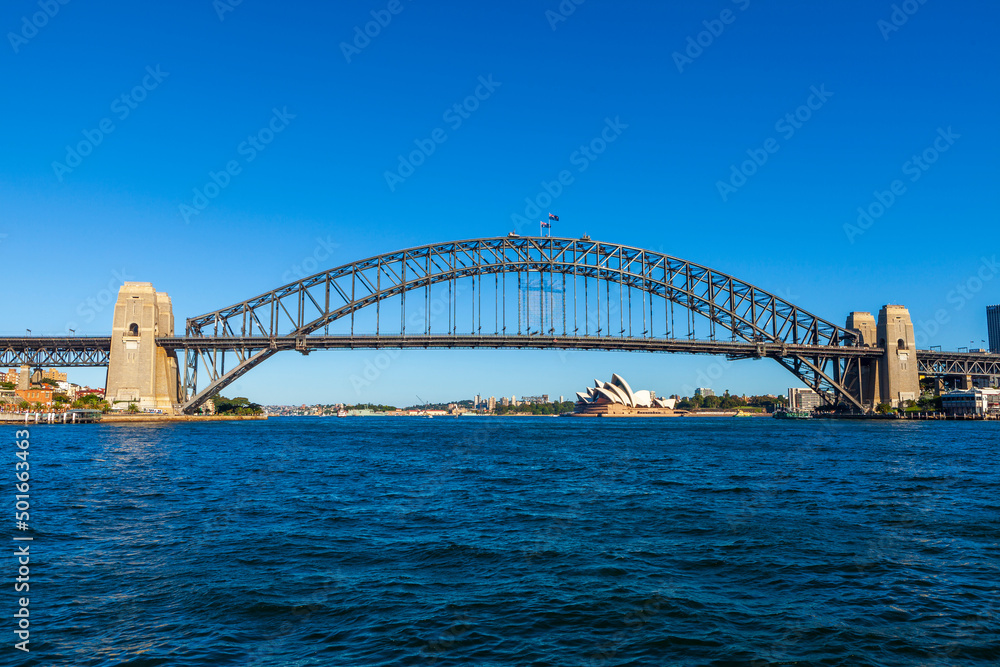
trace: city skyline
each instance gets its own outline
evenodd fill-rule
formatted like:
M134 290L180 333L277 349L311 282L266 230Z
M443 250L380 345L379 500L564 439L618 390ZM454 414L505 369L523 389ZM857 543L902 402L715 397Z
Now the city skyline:
M895 302L910 308L922 346L971 347L987 337L982 312L997 292L997 258L950 228L947 220L962 219L972 228L991 225L1000 136L992 117L998 94L991 68L999 49L989 32L999 9L986 2L967 3L963 12L928 3L902 22L889 5L849 2L805 14L743 0L715 7L644 6L640 23L630 11L587 3L566 16L527 2L509 3L501 12L407 4L368 40L357 36L386 6L358 2L310 9L304 16L243 3L220 13L208 3L188 3L140 12L121 2L110 13L68 4L32 35L11 42L12 85L26 94L0 113L17 132L0 162L0 191L9 212L0 228L0 249L28 249L44 229L46 260L71 272L36 272L28 288L6 294L5 334L106 334L111 328L111 306L123 281L149 281L173 298L176 321L233 303L326 268L420 243L533 231L548 212L559 216L552 234L627 243L718 268L762 286L833 322ZM415 389L445 401L448 386L473 395L487 373L501 394L518 393L520 381L557 394L618 371L645 386L709 387L705 377L748 393L778 393L795 380L776 364L679 355L428 350L403 352L387 360L376 351L283 353L224 391L264 402L339 395L359 401L404 402ZM31 4L7 6L0 18L17 36ZM899 239L934 238L934 252L915 258L916 243ZM85 371L82 382L103 385L103 371ZM457 64L449 56L458 47L468 55ZM179 50L175 34L191 38ZM364 377L380 361L376 380Z

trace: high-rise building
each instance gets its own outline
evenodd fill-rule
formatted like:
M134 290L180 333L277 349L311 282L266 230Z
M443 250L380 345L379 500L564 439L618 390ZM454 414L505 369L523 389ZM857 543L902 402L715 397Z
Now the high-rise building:
M714 390L707 388L696 388L694 393L696 397L697 396L706 397L711 396L715 396Z
M805 388L788 388L788 394L789 408L794 411L811 411L823 404L822 400L818 393L811 389Z
M990 352L996 353L1000 353L1000 305L987 306L987 319L989 348Z

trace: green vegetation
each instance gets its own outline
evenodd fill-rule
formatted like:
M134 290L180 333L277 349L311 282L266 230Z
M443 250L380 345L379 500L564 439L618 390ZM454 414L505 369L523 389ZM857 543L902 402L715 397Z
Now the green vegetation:
M48 385L51 387L58 387L58 381L48 378L42 378L38 384L43 384Z
M263 411L262 406L256 403L252 403L246 397L238 397L231 399L218 395L212 399L216 409L216 413L222 415L236 415L240 416L249 415L260 415Z
M724 410L743 409L747 411L755 411L764 410L773 412L775 408L787 405L787 399L782 396L773 397L769 396L755 396L747 397L732 395L727 391L721 396L703 396L684 397L677 404L677 409L692 410ZM747 408L757 408L760 410L747 410Z
M94 409L99 410L103 413L107 413L111 411L111 405L96 394L87 394L72 402L71 407L79 409Z
M888 414L894 411L889 403L879 403L876 408L876 412L879 414Z
M126 412L130 413L131 414L135 414L139 412L139 407L134 403L129 403L127 407Z
M354 410L368 410L374 412L393 412L397 410L395 406L365 403L366 404L349 405L345 405L344 408L349 411Z
M517 406L496 406L495 414L500 415L519 414L542 415L552 415L573 412L575 406L574 402L567 401L563 402L540 403L534 404L521 404Z
M10 390L16 389L16 385L14 383L8 382L0 382L0 388Z

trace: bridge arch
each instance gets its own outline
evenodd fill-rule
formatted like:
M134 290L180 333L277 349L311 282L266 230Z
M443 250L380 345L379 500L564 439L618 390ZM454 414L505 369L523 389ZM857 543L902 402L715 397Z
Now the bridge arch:
M542 326L532 332L531 302L524 310L528 336L552 337L589 350L605 341L639 338L677 339L674 306L685 312L688 338L693 338L696 320L707 324L712 341L721 329L733 340L758 344L772 357L830 400L839 395L861 407L843 384L846 369L831 348L857 346L859 335L823 319L770 292L715 269L650 250L588 239L509 236L426 245L379 255L323 271L252 298L187 320L186 335L196 343L188 348L185 410L191 411L222 388L280 350L276 341L293 337L300 352L309 352L311 337L337 323L350 322L350 335L355 335L355 316L375 308L375 336L380 334L382 308L399 300L401 336L407 336L406 296L425 292L425 334L431 333L430 296L435 288L448 285L449 331L438 345L447 346L447 335L459 335L451 320L451 309L458 307L454 295L462 281L471 281L472 315L474 346L497 347L497 339L514 335L505 318L513 305L507 295L508 277L517 274L518 336L522 336L522 298L530 297L532 275L542 303L535 303ZM483 277L494 276L494 332L482 332L482 322ZM643 333L633 337L633 294L641 295ZM559 307L548 308L549 328L545 329L545 294L551 303L555 294L563 300L561 329L554 320ZM618 287L620 331L611 336L612 287ZM575 327L569 332L565 302L572 291ZM653 320L657 307L663 318L663 335L656 336ZM199 360L209 379L208 385L198 390ZM796 347L795 354L773 354L774 345ZM198 337L212 337L213 347L197 348ZM624 326L626 291L628 295L628 337ZM580 284L583 296L583 334L580 325ZM589 329L596 309L596 331ZM591 296L590 285L597 285L596 296ZM220 349L219 339L232 343ZM537 347L528 340L522 347ZM525 292L522 277L530 284Z

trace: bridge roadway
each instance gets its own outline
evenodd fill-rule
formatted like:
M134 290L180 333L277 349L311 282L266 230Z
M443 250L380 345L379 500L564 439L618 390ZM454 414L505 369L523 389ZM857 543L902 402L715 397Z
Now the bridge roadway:
M156 339L159 346L174 350L294 350L307 353L319 349L419 349L442 348L542 349L632 351L724 355L732 359L826 356L857 358L879 358L883 353L882 348L864 347L801 345L772 342L738 342L626 337L511 335L355 335L338 336L230 337L163 337ZM39 337L0 337L0 367L14 367L26 364L35 367L101 367L109 364L111 336ZM933 350L917 350L920 373L931 375L1000 376L1000 354L945 352Z

